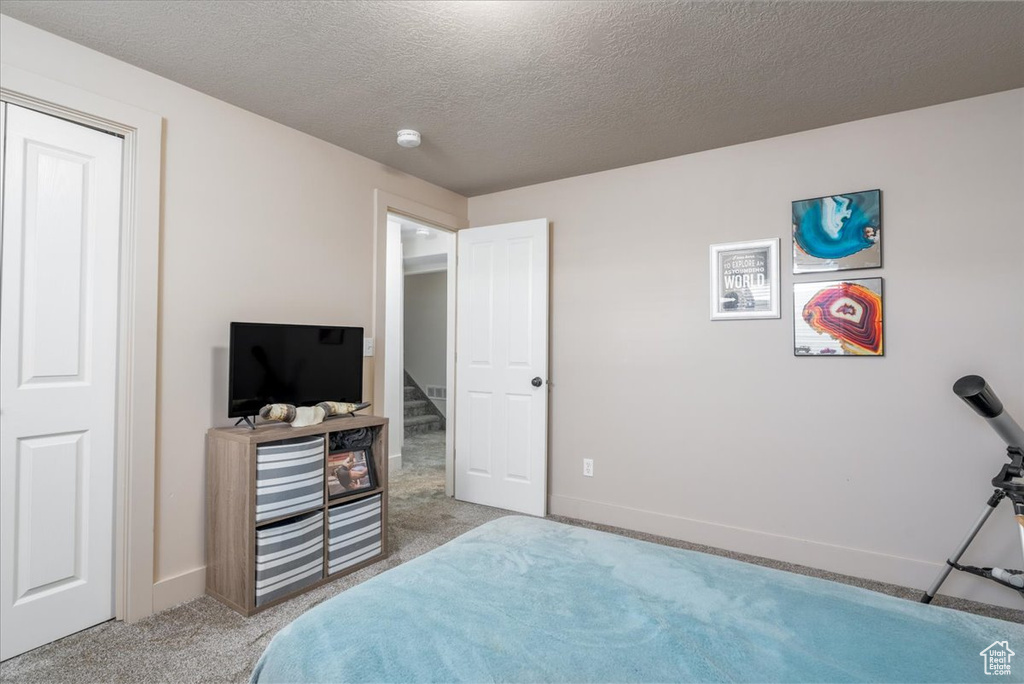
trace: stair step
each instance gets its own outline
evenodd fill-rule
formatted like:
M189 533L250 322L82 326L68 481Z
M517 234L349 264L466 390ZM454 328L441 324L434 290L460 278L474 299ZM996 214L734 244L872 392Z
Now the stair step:
M431 432L439 430L441 426L441 419L435 415L422 415L404 418L404 430L406 435L420 433Z
M409 417L404 420L404 425L407 426L413 425L438 424L442 421L438 416L430 414L432 415L422 415Z
M404 402L404 414L406 418L416 416L420 416L431 413L431 403L427 400L408 400Z
M405 386L404 389L404 398L408 400L417 399L420 395L419 389L415 387Z

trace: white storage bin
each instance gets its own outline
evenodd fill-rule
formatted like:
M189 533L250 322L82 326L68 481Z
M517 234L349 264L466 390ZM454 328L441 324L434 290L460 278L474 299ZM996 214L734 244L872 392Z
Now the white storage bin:
M382 520L381 495L377 494L354 502L329 507L329 546L328 569L329 574L333 574L380 554L382 547Z
M256 558L255 605L259 606L323 579L324 544L323 511L312 513L265 526L256 530Z
M271 442L257 445L256 522L322 506L324 499L325 441L323 436L313 436Z

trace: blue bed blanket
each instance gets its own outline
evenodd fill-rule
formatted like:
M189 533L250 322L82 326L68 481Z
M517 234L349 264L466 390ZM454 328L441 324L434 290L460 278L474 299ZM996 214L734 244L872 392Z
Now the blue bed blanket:
M274 637L252 673L252 683L322 682L1024 682L1024 626L891 597L855 587L544 520L512 516L487 523L434 550L352 588L301 616ZM1019 653L1009 676L986 676L981 651L998 640Z

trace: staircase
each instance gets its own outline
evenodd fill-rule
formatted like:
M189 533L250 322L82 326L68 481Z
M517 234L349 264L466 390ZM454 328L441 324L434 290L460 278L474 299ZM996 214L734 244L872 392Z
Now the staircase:
M404 402L404 436L432 432L445 429L445 419L438 408L429 399L408 373L405 373Z

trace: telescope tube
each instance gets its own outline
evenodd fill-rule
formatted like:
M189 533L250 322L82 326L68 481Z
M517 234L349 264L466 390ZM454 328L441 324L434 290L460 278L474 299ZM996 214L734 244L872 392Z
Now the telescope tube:
M992 389L982 377L977 375L968 375L957 380L953 387L953 391L981 416L986 419L990 426L1004 441L1008 447L1024 449L1024 431L1004 409L1003 405Z

